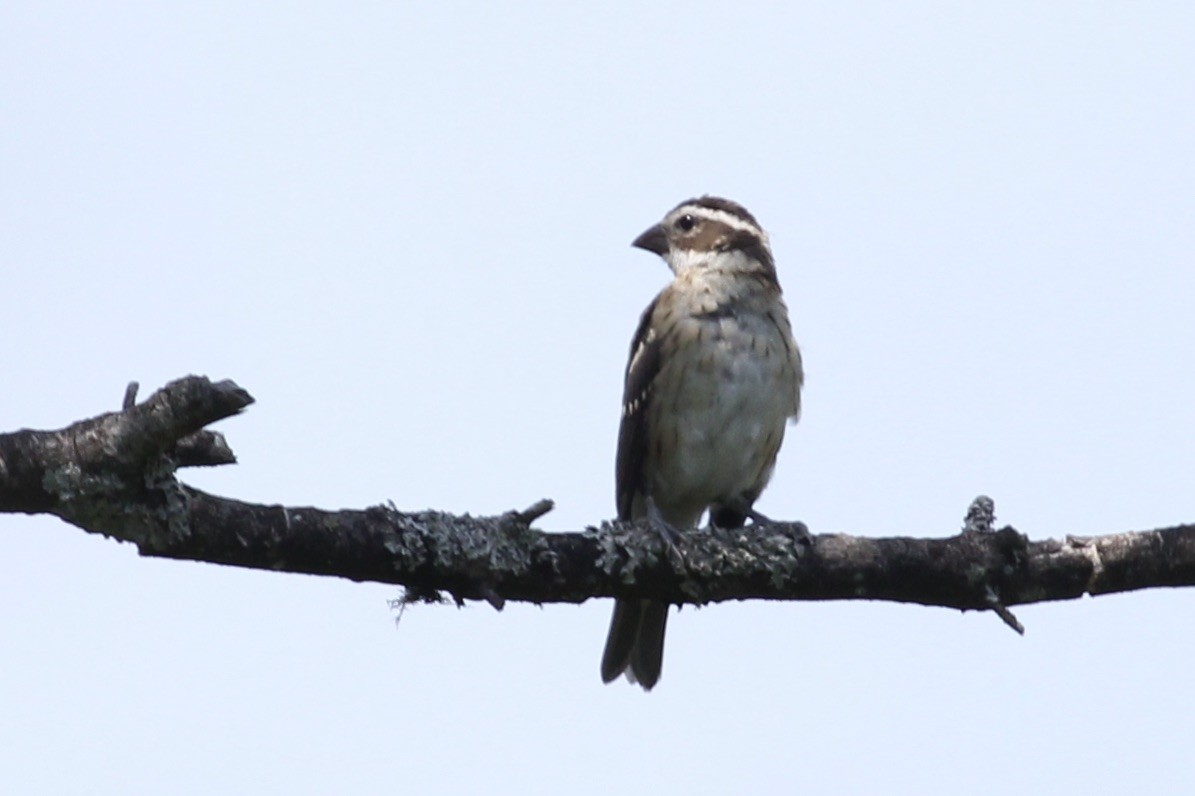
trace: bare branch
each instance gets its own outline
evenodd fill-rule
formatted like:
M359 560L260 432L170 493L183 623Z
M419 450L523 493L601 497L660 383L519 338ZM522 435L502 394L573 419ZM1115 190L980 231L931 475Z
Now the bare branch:
M340 511L252 504L210 495L178 482L176 467L235 462L223 437L202 427L244 410L254 399L234 383L189 377L171 383L143 402L55 431L21 431L0 436L0 512L51 513L83 529L134 543L144 555L405 585L410 599L480 599L500 609L507 601L580 602L593 597L648 597L680 604L749 599L798 600L877 599L993 612L1017 632L1025 631L1008 606L1147 588L1195 585L1195 524L1099 537L1031 542L1011 526L995 530L993 501L981 496L970 506L962 533L948 538L866 538L835 534L809 535L803 524L768 521L733 530L707 529L684 533L678 543L682 556L668 556L657 533L646 524L609 523L577 533L543 533L530 526L553 506L549 500L495 517L457 516L434 511L402 512L392 506Z

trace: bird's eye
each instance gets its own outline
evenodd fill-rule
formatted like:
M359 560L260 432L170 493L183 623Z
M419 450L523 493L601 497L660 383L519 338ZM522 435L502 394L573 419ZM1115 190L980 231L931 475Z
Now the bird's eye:
M696 220L692 215L686 214L678 219L676 222L676 227L684 232L690 232L696 225Z

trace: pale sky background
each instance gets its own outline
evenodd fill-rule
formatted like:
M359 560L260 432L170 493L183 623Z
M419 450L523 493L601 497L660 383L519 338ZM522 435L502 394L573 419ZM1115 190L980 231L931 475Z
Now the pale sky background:
M759 509L827 533L950 536L976 493L993 495L999 518L1038 539L1195 522L1195 8L1188 3L613 3L586 9L567 4L9 3L0 6L0 250L4 279L0 429L53 428L118 407L127 380L149 392L188 372L237 380L259 402L221 426L241 463L183 476L205 490L250 501L355 509L392 499L400 508L491 514L554 498L541 528L572 531L613 516L613 458L625 351L640 311L668 278L663 263L628 243L678 201L708 191L744 202L769 230L807 368L805 407ZM1029 632L1020 639L992 615L877 603L722 604L672 617L662 682L653 693L599 682L598 663L611 605L417 607L395 628L391 586L156 560L48 517L4 516L0 517L0 785L2 793L521 793L1185 793L1195 784L1195 591L1157 591L1017 609Z

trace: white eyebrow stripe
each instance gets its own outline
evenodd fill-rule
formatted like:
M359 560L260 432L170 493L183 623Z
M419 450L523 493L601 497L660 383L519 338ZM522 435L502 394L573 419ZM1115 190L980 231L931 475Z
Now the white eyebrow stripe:
M753 224L727 211L696 205L691 205L680 208L680 212L688 212L715 221L722 223L731 228L740 231L749 232L764 238L764 232Z

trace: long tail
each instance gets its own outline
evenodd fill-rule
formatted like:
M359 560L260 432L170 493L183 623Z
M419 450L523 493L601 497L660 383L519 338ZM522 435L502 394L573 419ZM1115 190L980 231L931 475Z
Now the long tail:
M616 600L601 666L602 680L607 683L626 673L629 680L648 690L655 686L661 675L665 633L669 604L646 600Z

